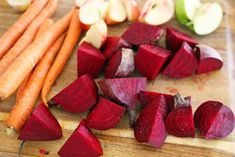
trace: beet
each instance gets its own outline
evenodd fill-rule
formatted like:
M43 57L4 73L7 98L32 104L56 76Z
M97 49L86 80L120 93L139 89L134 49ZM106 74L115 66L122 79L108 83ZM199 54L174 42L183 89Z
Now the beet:
M134 124L133 126L134 130L134 134L137 141L141 142L145 142L149 144L154 147L159 148L164 142L166 138L167 134L164 122L164 117L166 113L165 106L166 106L164 97L162 96L160 96L145 107L141 112L137 120Z
M19 140L28 141L47 141L54 140L58 139L62 137L62 131L61 127L56 119L52 114L48 108L42 103L43 102L39 103L33 112L31 116L24 127L21 131L18 138Z
M143 23L135 22L137 23L134 23L126 30L122 36L122 38L128 42L129 43L135 45L147 44L154 43L160 39L164 33L164 31L162 27L160 26L155 26Z
M83 42L79 47L77 51L77 64L78 76L80 76L85 74L89 74L94 78L98 76L104 65L105 59L103 54L96 48L90 44L86 42Z
M164 70L163 73L164 74L170 77L175 78L182 78L187 77L193 74L196 70L198 66L198 63L196 58L193 53L192 49L185 41L182 46L177 52L173 58Z
M58 154L63 157L96 157L101 156L103 155L103 151L100 143L98 140L90 130L86 127L85 122L86 121L82 120L79 125L73 133L65 143L59 151Z
M170 27L167 28L166 39L166 45L168 49L174 52L177 52L180 48L183 43L183 42L187 42L190 46L194 48L197 43L198 45L198 42L194 39L186 34L183 33L174 28Z
M103 52L105 58L108 59L115 53L113 52L115 52L121 49L122 48L131 48L132 46L127 42L123 39L119 37L113 36L108 36L104 45L102 48L102 52Z
M198 58L199 62L199 64L198 68L196 72L197 74L206 73L217 70L222 68L223 64L223 62L222 58L216 50L206 45L205 45L200 44L196 46L196 54Z
M183 98L178 94L175 97L176 108L167 116L166 121L166 126L168 134L170 134L179 137L195 137L194 126L192 109L191 104L191 97Z
M48 104L59 105L63 108L63 110L70 112L79 113L84 112L91 108L93 106L94 106L97 100L97 95L98 89L94 80L88 75L83 75L69 85L52 98L52 100Z
M150 80L154 80L159 73L164 64L170 55L170 51L167 50L159 46L156 46L148 44L144 44L139 47L137 54L135 58L135 65L137 69L141 75L146 77Z
M222 138L227 136L233 131L235 122L234 117L234 115L231 109L221 103L217 101L207 101L200 105L196 111L194 116L194 120L195 126L199 129L200 133L200 136L207 139L213 139Z
M112 100L128 106L129 108L134 110L138 101L138 93L143 90L145 89L147 83L146 78L142 77L137 77L139 78L124 78L106 79L98 81L98 84L104 95L108 97Z
M134 70L134 53L132 49L122 48L122 49L118 51L113 55L109 61L107 67L106 65L105 73L105 77L108 78L121 77L125 77L131 74Z
M140 91L139 98L140 103L142 108L143 108L147 105L152 101L159 98L159 97L164 96L168 110L167 108L167 111L169 114L174 108L174 96L167 94L160 93L147 91Z
M89 114L86 119L86 123L89 128L92 128L100 130L104 130L108 129L113 128L119 123L124 114L126 110L126 108L110 101L109 100L102 97L100 97L99 100L98 104L95 107Z

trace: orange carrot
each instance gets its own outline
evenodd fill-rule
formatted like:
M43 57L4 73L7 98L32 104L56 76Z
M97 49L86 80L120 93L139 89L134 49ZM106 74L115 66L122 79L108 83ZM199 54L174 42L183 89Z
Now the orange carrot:
M48 2L48 0L35 0L23 15L0 37L0 59L4 56L6 52L10 49L20 36L22 35L26 28L32 21L41 11Z
M81 32L82 31L80 22L78 18L78 10L75 11L71 20L67 35L64 42L62 47L55 60L55 61L50 69L50 70L47 75L42 89L41 96L42 99L45 104L47 104L47 96L54 82L58 76L59 76L68 60L72 53L77 43L80 36Z
M20 96L21 97L17 100L15 105L10 113L10 114L7 121L7 126L11 128L14 128L14 130L18 131L23 127L30 115L33 110L35 102L40 94L40 92L47 74L50 68L51 64L52 64L57 53L61 47L62 44L65 36L65 34L63 34L53 45L45 55L33 71L33 72L26 84L24 90Z
M5 56L4 55L0 61L0 75L2 74L17 57L33 40L37 32L37 30L42 23L45 19L50 17L55 11L57 7L57 0L50 0L45 9L42 10L42 11L33 21L28 27L24 33L18 40L12 48L7 52Z
M48 30L41 35L26 48L16 59L7 69L0 77L0 101L5 99L12 95L20 85L26 77L34 67L42 58L46 52L59 36L65 31L68 26L70 22L70 20L75 10L74 6L73 9L65 16L57 22L50 27L49 26Z
M40 26L35 37L36 38L39 36L49 28L47 27L49 27L55 22L51 19L46 19ZM19 87L17 91L16 98L16 102L18 101L20 100L17 100L21 98L26 85L30 77L32 72L30 72L23 82Z

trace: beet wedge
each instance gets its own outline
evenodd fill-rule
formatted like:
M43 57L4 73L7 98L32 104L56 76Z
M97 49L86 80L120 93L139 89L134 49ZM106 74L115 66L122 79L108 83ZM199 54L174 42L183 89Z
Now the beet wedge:
M104 130L108 129L113 128L119 123L124 114L126 110L126 108L110 101L109 100L102 97L100 97L99 100L98 104L95 107L89 114L86 119L86 123L89 128L97 129L100 130Z
M111 57L114 53L122 48L131 48L132 46L130 44L120 37L114 36L108 36L104 45L102 48L102 52L103 52L105 58L107 59L111 58Z
M166 45L168 49L174 52L177 52L180 48L184 41L185 42L186 42L193 48L199 43L194 39L186 34L183 33L174 28L170 27L168 27L166 33L167 31L166 36Z
M104 55L96 48L90 44L86 42L83 42L79 47L77 51L77 66L78 76L84 75L85 74L89 74L94 78L96 78L98 76L104 65L105 61Z
M223 61L222 58L216 50L206 45L198 44L196 47L196 56L198 57L199 63L198 68L196 72L198 74L206 73L217 70L221 69L223 65Z
M105 77L107 78L122 77L126 77L130 75L134 70L134 53L132 49L122 48L122 49L116 52L111 58L108 63L108 64L105 69Z
M137 46L143 44L154 44L161 38L164 33L164 31L162 27L160 26L156 26L150 25L143 23L135 22L137 23L134 23L126 30L122 36L122 38L128 42L129 43Z
M70 112L79 113L87 111L89 109L94 106L97 100L97 95L98 89L94 80L88 75L83 75L69 85L56 95L55 95L49 103L49 104L54 105L58 105L62 107L63 109L64 110Z
M114 101L125 105L128 106L129 109L131 109L135 110L138 100L138 96L139 92L145 89L147 83L146 78L142 77L138 77L140 78L124 78L106 79L98 81L98 84L103 94L109 98Z
M167 110L167 114L169 114L174 108L174 96L169 94L165 94L156 92L144 91L140 91L139 97L140 105L141 103L141 108L143 108L149 104L156 99L157 99L162 96L163 96L166 102L167 108L168 108Z
M21 131L18 138L19 140L28 141L47 141L54 140L58 139L62 137L62 130L60 125L56 119L52 114L48 108L42 102L38 104L28 121L24 127Z
M159 73L162 68L164 64L167 60L171 53L171 52L159 46L156 46L148 44L144 44L139 47L136 57L135 55L135 66L140 74L143 76L147 77L150 80L154 80Z
M166 126L168 134L170 134L179 137L195 137L194 126L192 109L191 104L191 97L183 98L178 94L176 95L175 96L175 103L177 104L174 110L167 116L166 121Z
M163 74L173 78L182 78L190 76L195 72L198 66L198 62L196 58L193 53L192 49L185 41L182 46L178 51L170 62L166 67L163 72Z
M137 120L134 124L133 126L134 130L134 134L137 141L141 142L145 142L154 147L157 148L161 147L161 146L164 142L167 136L167 134L164 122L164 118L163 118L166 113L165 106L166 106L165 101L165 99L161 96L156 99L146 106L141 112Z
M221 103L217 101L207 101L200 105L196 111L194 115L194 121L195 125L199 130L200 131L200 135L202 138L211 139L215 139L222 138L227 136L233 131L235 122L234 115L231 109Z
M59 151L58 154L62 157L98 157L103 155L103 151L100 143L98 140L90 130L86 127L85 122L86 121L82 120L79 125L73 133L65 143Z

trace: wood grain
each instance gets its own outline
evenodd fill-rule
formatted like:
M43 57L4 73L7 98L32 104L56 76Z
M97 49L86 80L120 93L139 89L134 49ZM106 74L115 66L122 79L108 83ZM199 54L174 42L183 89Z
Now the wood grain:
M217 49L226 63L222 70L207 74L194 76L184 79L172 79L161 75L153 82L149 82L148 86L148 90L169 93L173 93L178 91L185 96L191 95L193 99L193 107L194 111L201 103L209 99L221 101L232 108L235 112L235 99L234 95L235 91L235 66L234 62L235 58L234 54L235 46L234 42L235 34L235 0L223 0L221 2L224 8L224 16L222 24L213 34L206 36L198 36L193 34L179 25L175 18L164 26L172 25L184 32L191 35L197 39L203 44L207 44ZM147 157L158 156L162 157L171 156L177 156L181 157L192 156L210 157L208 156L222 157L235 156L235 131L228 137L218 140L206 140L198 138L193 139L189 138L179 138L171 136L167 136L166 144L160 149L155 149L144 144L137 143L133 137L133 132L128 126L128 118L126 115L116 129L112 129L105 131L97 131L93 130L101 142L104 150L104 157L136 157L149 156ZM64 137L60 140L48 142L27 142L23 149L22 156L41 156L38 150L41 148L51 151L48 156L57 156L56 153L78 124L81 119L86 117L86 113L82 114L76 114L66 113L58 108L51 108L52 112L58 119L63 128ZM0 103L0 127L0 156L17 156L18 149L20 141L16 140L16 137L6 137L4 120L7 118L8 114L15 102L15 96L11 96L8 100ZM76 78L76 52L74 52L71 58L66 66L64 71L57 81L50 94L50 98L57 93ZM5 0L0 0L0 36L20 15L15 13L6 3ZM59 6L56 13L53 18L56 20L64 15L73 5L73 0L59 0ZM109 27L109 35L120 35L127 27L130 24L127 22L116 26ZM164 37L158 44L164 46ZM144 1L139 0L141 4Z

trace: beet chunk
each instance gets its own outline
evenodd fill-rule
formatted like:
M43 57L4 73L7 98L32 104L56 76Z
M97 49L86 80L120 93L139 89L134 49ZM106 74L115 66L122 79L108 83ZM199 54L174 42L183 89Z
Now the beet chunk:
M56 119L52 114L48 108L42 102L37 105L37 106L26 124L20 133L19 137L18 138L19 140L28 141L46 141L55 140L61 138L62 134L62 130L61 127Z
M97 99L97 95L98 89L95 82L94 81L89 75L83 75L69 85L56 95L55 95L49 103L49 104L60 105L63 109L64 110L70 112L79 113L84 112L91 108L96 103Z
M105 59L103 54L96 48L90 44L86 42L83 42L79 47L77 51L77 64L78 76L80 76L85 74L89 74L94 78L98 76L104 65Z
M82 120L79 125L73 133L65 143L59 151L58 154L63 157L98 157L103 155L103 151L100 143L98 140L90 130L86 127L85 122L86 121Z
M146 77L150 80L152 80L156 78L164 64L170 55L170 51L158 46L154 46L149 44L144 44L139 47L137 54L135 58L135 65L137 69L141 75Z
M182 46L178 51L170 62L165 69L164 68L163 74L173 78L182 78L187 77L193 74L196 70L198 66L198 63L196 58L193 53L192 49L185 41Z
M98 84L100 88L104 95L108 97L112 100L128 106L129 108L134 110L138 101L138 96L139 92L145 89L147 83L146 78L142 77L138 77L140 78L124 78L106 79L98 81Z
M154 43L160 39L164 33L164 31L162 27L158 26L148 25L148 24L136 22L137 23L134 23L126 30L122 36L122 38L128 42L128 43L139 46L137 45L145 44Z
M99 100L98 104L95 107L89 114L86 119L86 123L89 128L99 129L100 130L104 130L108 129L113 128L119 123L124 114L126 110L126 108L110 101L109 100L102 97L100 97Z

